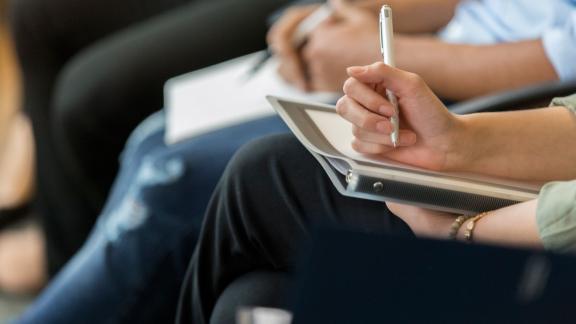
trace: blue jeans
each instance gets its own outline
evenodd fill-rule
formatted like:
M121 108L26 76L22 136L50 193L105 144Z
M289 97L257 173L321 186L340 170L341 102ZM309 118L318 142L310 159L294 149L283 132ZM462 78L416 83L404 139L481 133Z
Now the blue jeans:
M269 117L205 134L171 146L166 146L163 141L164 131L164 113L157 113L146 120L135 130L128 142L122 157L121 168L108 201L90 237L83 247L56 277L33 304L15 323L173 323L181 284L200 229L204 212L212 192L228 161L239 147L250 140L268 134L287 131L286 127L278 117Z

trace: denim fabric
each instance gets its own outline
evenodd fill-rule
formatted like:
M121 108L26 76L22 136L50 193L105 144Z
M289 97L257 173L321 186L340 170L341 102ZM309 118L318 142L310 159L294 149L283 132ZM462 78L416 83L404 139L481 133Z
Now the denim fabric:
M161 112L150 117L135 130L128 142L122 157L121 170L108 201L89 239L80 251L55 278L35 302L16 323L173 323L181 283L196 241L204 212L212 191L231 156L241 145L254 138L268 134L288 131L281 120L275 116L261 119L205 134L171 146L165 146L163 141L164 131L164 116Z

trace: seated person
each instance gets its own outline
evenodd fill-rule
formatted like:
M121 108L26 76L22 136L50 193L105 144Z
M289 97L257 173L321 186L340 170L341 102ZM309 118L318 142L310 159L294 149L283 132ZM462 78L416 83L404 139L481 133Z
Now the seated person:
M31 120L34 132L36 168L34 214L39 218L43 233L35 233L35 239L15 239L0 232L0 289L19 292L37 289L44 285L42 279L54 275L83 244L102 208L118 169L118 156L131 131L148 116L161 108L163 84L168 78L266 48L265 35L268 28L267 18L271 13L288 4L290 0L221 0L213 1L191 0L84 0L80 6L77 0L56 0L49 3L43 0L18 0L9 2L7 13L21 68L24 94L23 108ZM28 271L19 271L30 264L27 251L42 251L46 256L46 262L35 262L31 264L46 264L46 269L34 267ZM44 242L43 246L33 248L17 246L25 244L31 245Z
M270 126L265 132L253 131L251 127L246 127L241 138L235 130L224 130L192 139L193 145L184 144L167 148L158 140L139 153L139 158L146 159L147 163L125 162L111 200L102 215L102 219L92 235L101 239L91 239L63 272L28 311L23 322L41 318L50 323L50 319L70 319L86 308L93 309L92 305L104 305L96 314L113 317L123 305L110 295L117 294L124 296L141 296L138 292L142 286L152 286L162 278L168 277L177 282L183 272L184 262L163 262L167 259L187 258L191 255L196 237L202 211L208 202L207 192L215 186L215 181L222 171L224 163L242 141L261 135L286 129L273 117L267 121ZM185 165L185 174L194 175L194 180L149 183L149 165L163 166L173 159L182 160ZM175 226L180 226L183 231L173 232L170 226L158 226L156 219L160 217L153 213L124 230L115 232L114 239L102 239L108 236L107 229L117 227L120 219L139 219L142 208L146 210L160 210L169 209ZM122 258L106 258L106 254L127 255L138 255L144 261L136 274L133 269L123 267ZM359 29L363 19L341 19L337 25L330 25L336 32L345 34ZM154 229L156 237L170 237L174 244L162 244L158 241L151 252L150 247L144 248L150 236L149 229ZM118 205L115 201L124 199L123 195L135 195L142 198L135 204ZM119 278L141 275L136 284L127 286L119 285ZM336 3L336 12L353 12L358 15L365 15L365 12ZM280 20L270 35L286 28L279 25L288 24L293 20ZM435 75L443 75L443 68L429 61L430 71L436 66ZM80 282L87 277L93 278L80 288L71 282ZM544 67L550 66L547 56L536 56L544 60ZM139 297L134 297L132 307L138 308ZM218 164L212 157L214 152L219 152ZM415 11L422 19L427 11ZM378 48L375 41L367 40L373 48ZM73 302L68 297L72 294L79 296ZM544 25L539 33L554 25ZM178 191L179 195L170 195L171 190ZM114 218L107 215L114 210ZM66 304L66 312L59 306ZM555 73L551 68L550 73L556 78ZM295 15L293 10L286 16ZM270 46L275 47L273 39ZM125 189L132 186L131 190Z
M107 203L88 241L80 251L62 270L16 323L72 323L81 319L85 323L173 323L179 290L185 274L187 261L190 257L200 228L205 208L221 173L213 173L214 168L223 170L234 151L249 140L287 130L282 121L275 117L269 117L205 134L170 146L164 145L164 114L159 112L146 119L132 134L122 155L120 174L115 183Z
M268 37L271 48L281 60L280 72L287 80L307 90L339 91L346 77L346 66L368 64L382 59L377 43L378 37L378 21L376 17L383 2L390 4L394 10L395 44L397 67L419 74L441 98L455 101L551 80L576 78L576 67L572 59L576 54L576 48L573 44L576 2L569 0L553 0L541 5L529 0L500 1L490 0L374 1L366 3L361 7L351 5L343 0L331 1L336 12L335 17L313 31L303 49L294 49L290 42L290 33L298 21L307 16L312 9L308 7L293 10L286 15L283 22L273 27Z
M576 210L575 206L576 182L567 180L576 179L576 97L563 103L564 107L558 106L526 111L475 114L463 116L451 114L419 76L379 63L347 69L350 75L344 86L345 95L337 104L339 114L354 125L355 140L351 145L357 152L385 157L400 162L437 171L471 172L526 181L549 182L542 190L538 199L489 212L477 220L472 238L465 238L461 229L456 238L470 241L549 249L561 252L576 252ZM209 323L215 303L228 284L247 273L260 270L288 272L293 269L296 252L313 225L341 226L367 232L433 236L447 238L457 215L424 210L412 207L345 197L336 190L322 168L306 149L292 135L281 135L260 140L240 150L227 168L211 200L190 266L181 301L180 323ZM392 107L386 99L385 89L391 89L398 97L403 121L398 149L393 148L390 141Z

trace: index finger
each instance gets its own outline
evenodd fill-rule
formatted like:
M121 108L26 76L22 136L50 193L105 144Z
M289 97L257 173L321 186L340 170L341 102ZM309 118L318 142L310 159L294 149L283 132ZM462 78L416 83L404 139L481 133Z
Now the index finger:
M296 54L298 49L294 47L292 40L293 36L301 21L305 19L312 12L319 6L317 5L309 5L307 6L301 6L288 9L286 11L280 18L270 29L267 36L267 40L268 44L275 53L291 53Z
M378 114L389 117L394 115L395 111L390 102L381 94L368 85L359 81L354 78L349 78L344 82L343 90L345 94L369 110Z
M426 84L422 78L416 74L404 71L387 65L381 62L378 62L367 66L351 67L347 69L348 75L363 83L372 84L380 84L393 92L400 97L418 93L427 88Z

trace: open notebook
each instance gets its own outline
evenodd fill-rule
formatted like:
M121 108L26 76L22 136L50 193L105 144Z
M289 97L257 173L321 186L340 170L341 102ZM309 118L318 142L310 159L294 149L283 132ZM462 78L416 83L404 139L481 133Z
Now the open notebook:
M350 144L353 140L352 125L338 115L334 106L294 101L268 95L267 99L303 145L316 157L338 190L344 195L371 200L400 202L443 211L466 214L472 214L495 209L536 198L541 185L520 182L472 174L435 172L361 154L353 150Z
M267 94L321 102L334 102L341 94L323 92L307 93L289 85L281 79L277 73L277 66L278 62L274 59L268 59L257 72L253 73L253 67L260 62L265 54L261 51L244 56L170 79L165 85L165 105L167 120L166 136L165 140L167 144L172 144L206 132L274 114L265 98Z

